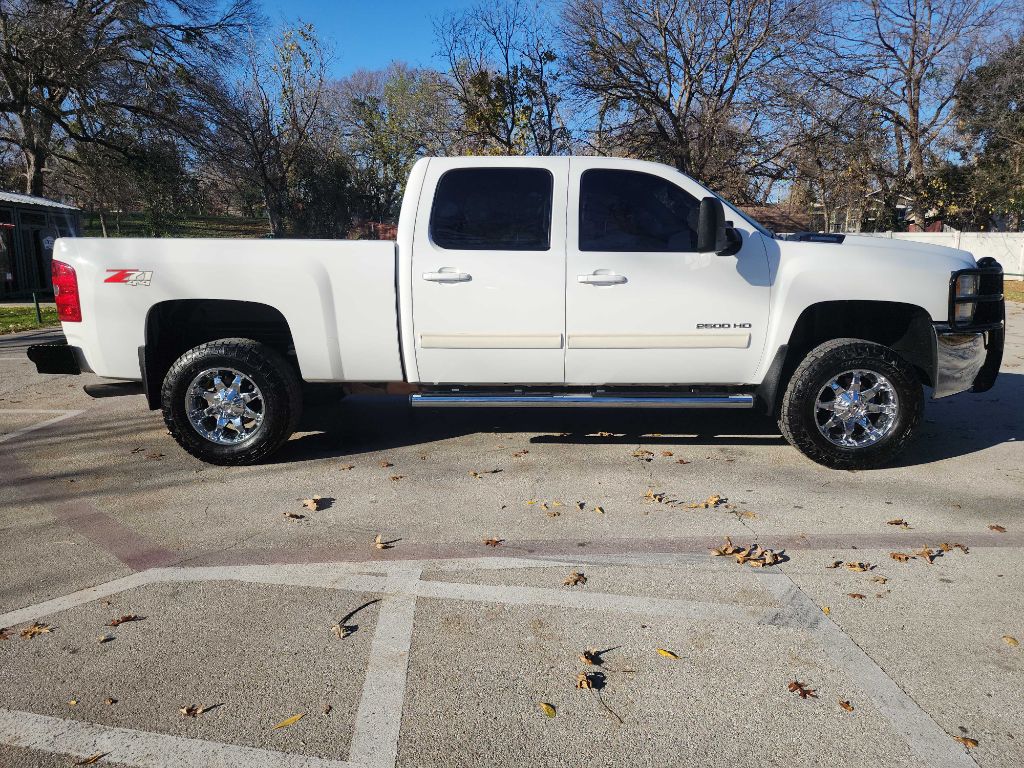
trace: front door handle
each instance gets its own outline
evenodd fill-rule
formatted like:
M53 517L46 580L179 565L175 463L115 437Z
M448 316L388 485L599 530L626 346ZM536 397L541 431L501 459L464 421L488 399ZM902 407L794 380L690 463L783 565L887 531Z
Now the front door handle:
M466 282L471 280L471 275L449 267L444 267L435 272L426 272L422 274L422 278L427 281L442 283L451 283Z
M608 273L596 272L591 274L578 275L577 280L579 283L593 285L609 285L622 284L627 282L627 278L622 275Z

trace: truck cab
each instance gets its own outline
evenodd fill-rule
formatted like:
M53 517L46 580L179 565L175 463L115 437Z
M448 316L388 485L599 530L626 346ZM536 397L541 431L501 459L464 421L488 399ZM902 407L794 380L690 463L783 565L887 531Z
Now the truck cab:
M58 240L54 278L69 346L30 351L40 370L81 371L143 382L151 407L162 409L171 433L190 453L217 463L250 463L263 459L288 438L300 413L304 381L408 391L414 406L760 408L776 416L783 434L812 459L835 468L883 465L898 453L920 419L925 386L937 397L992 386L1001 360L1003 326L1002 271L998 264L957 250L862 236L774 235L696 181L668 166L635 160L597 157L422 158L410 173L395 242L326 241Z

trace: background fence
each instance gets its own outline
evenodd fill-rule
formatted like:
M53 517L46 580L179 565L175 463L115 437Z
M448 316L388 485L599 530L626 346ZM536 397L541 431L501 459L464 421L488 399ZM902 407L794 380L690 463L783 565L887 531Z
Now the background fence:
M931 233L890 233L877 233L875 236L915 241L963 249L970 252L977 258L988 256L994 257L1002 265L1008 279L1021 280L1024 275L1024 233L1001 233L953 232Z

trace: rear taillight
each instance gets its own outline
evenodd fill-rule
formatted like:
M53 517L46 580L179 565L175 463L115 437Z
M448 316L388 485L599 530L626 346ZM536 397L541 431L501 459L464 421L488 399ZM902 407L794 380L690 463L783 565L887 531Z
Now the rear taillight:
M52 279L59 320L63 322L82 322L82 317L80 299L76 273L73 267L65 263L54 260L52 264Z

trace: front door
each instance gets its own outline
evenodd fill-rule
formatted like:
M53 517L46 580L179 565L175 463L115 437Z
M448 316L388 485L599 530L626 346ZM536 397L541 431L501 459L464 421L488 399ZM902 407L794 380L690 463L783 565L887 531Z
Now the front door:
M574 158L570 168L566 287L566 383L575 385L716 384L751 384L763 352L769 308L770 282L767 254L759 232L744 221L734 221L743 238L743 248L734 256L695 252L698 201L708 193L690 179L668 167L635 162L630 168L608 168L606 162Z
M416 221L412 262L413 325L418 381L425 383L505 384L562 384L564 378L565 270L565 210L568 158L492 159L479 159L471 168L458 160L431 159L427 168Z

